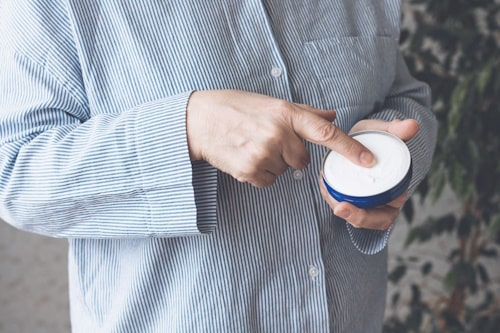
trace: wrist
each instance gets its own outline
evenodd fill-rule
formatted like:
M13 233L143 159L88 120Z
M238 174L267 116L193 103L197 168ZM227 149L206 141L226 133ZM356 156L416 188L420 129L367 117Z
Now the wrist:
M196 113L199 108L197 106L197 91L193 91L190 96L187 104L186 111L186 134L187 140L190 159L193 161L197 160L201 160L201 153L195 138L198 126L199 118Z

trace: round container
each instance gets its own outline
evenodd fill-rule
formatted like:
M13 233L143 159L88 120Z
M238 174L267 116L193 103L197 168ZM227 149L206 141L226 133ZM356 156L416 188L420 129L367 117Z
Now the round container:
M326 155L323 164L323 180L328 191L333 198L340 202L349 202L360 208L370 208L387 204L403 194L408 187L412 176L412 163L410 153L405 143L395 135L381 131L363 131L350 135L355 139L360 142L372 152L376 159L376 164L370 168L360 167L338 153L331 151Z

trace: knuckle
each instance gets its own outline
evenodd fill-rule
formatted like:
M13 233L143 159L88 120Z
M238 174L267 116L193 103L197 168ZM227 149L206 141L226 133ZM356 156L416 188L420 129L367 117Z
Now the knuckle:
M249 181L248 180L245 176L241 175L233 177L239 182L241 183L245 183Z
M383 227L382 229L385 230L389 229L393 224L393 221L387 221L387 222Z
M317 129L316 131L318 134L320 142L321 141L326 142L331 141L335 141L338 135L338 128L335 126L329 123L325 122L326 123L322 123Z
M346 141L344 145L344 153L345 155L349 155L354 152L357 148L357 146L354 140L349 140L351 141Z
M270 151L266 147L262 145L255 145L248 149L247 156L247 162L244 168L248 173L256 173L261 167L261 165L264 165L266 160L270 159L271 155Z
M270 187L274 184L275 180L276 179L268 179L266 180L261 182L261 186L258 187Z
M386 230L392 225L392 221L388 219L387 220L379 221L374 227L374 229L383 230L381 231Z
M347 221L355 228L358 229L363 227L362 223L358 222L360 221L350 219L350 220Z
M400 211L396 210L395 211L392 215L387 221L386 225L386 229L390 227L394 222L398 216Z
M257 173L255 168L249 165L245 165L244 167L240 168L236 174L234 176L235 179L240 182L245 183L253 183L253 182L255 178L255 174Z
M284 163L285 164L281 165L278 171L279 176L280 175L284 173L288 170L289 166Z
M276 113L277 112L282 115L288 115L291 110L291 105L288 101L279 99L278 99L274 101L273 109Z
M242 175L247 179L251 179L256 177L258 174L259 172L258 167L252 164L247 164L241 171Z
M355 213L352 213L348 221L348 222L356 228L361 228L366 227L366 213L362 210Z
M251 184L256 187L261 188L269 187L273 185L276 179L276 177L275 177L270 174L262 174L257 177L253 178L252 179Z

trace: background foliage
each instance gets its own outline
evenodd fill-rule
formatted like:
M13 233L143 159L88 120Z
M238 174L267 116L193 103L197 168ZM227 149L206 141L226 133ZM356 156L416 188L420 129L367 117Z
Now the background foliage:
M449 242L454 242L445 260L444 275L437 274L432 258L400 255L396 266L389 275L390 282L398 285L389 306L406 309L402 315L400 310L386 320L384 332L453 332L500 333L500 280L491 274L492 265L499 265L500 231L500 0L407 0L406 4L412 8L405 19L414 23L414 27L403 29L401 37L401 44L411 71L416 77L430 84L433 92L433 107L440 124L438 143L431 171L419 189L420 200L438 200L445 189L450 189L460 202L461 210L413 223L415 198L404 207L404 213L411 226L406 241L406 247L424 246L447 234ZM401 280L411 271L419 277L410 285L401 285ZM429 290L429 279L439 280L438 289ZM403 301L402 293L410 294L409 301Z

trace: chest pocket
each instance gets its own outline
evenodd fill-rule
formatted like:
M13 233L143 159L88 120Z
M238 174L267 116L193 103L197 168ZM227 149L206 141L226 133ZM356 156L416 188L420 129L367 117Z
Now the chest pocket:
M324 103L323 108L336 110L341 127L349 128L358 120L365 117L383 103L385 97L388 93L394 80L396 72L398 42L394 37L376 36L357 36L355 37L340 37L310 41L305 43L305 52L311 64L312 73L316 80L317 89L320 89Z

